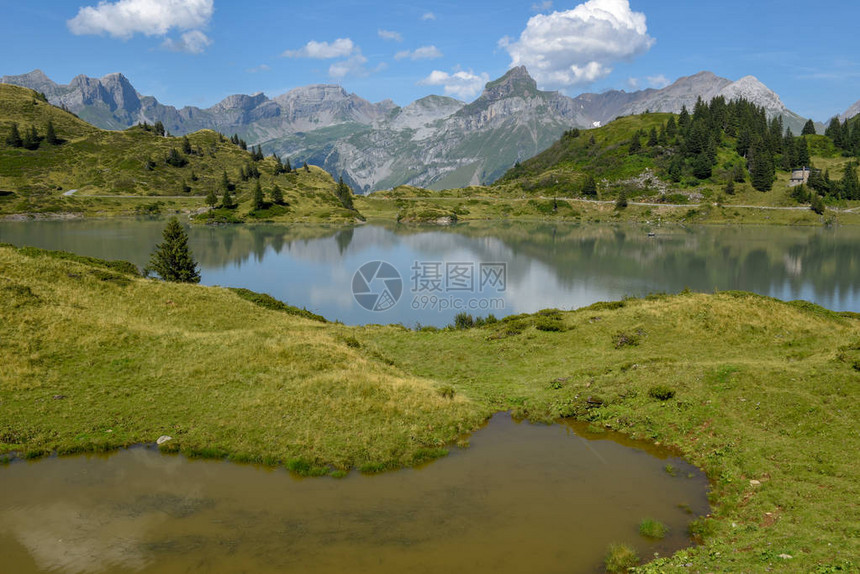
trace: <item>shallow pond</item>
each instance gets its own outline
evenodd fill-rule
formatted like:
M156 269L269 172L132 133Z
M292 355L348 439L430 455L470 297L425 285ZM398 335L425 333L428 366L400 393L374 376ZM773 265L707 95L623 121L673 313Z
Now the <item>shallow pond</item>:
M249 288L348 324L395 323L445 326L459 310L482 316L492 313L499 317L552 307L565 309L654 292L744 290L785 299L806 299L832 309L860 312L860 228L817 228L714 226L656 228L632 225L594 225L491 222L458 225L451 228L367 225L354 228L261 225L255 226L191 227L190 244L202 268L203 284ZM164 221L88 220L57 222L0 222L0 242L64 250L101 258L129 260L142 267L160 237ZM399 277L400 292L395 305L376 305L377 311L365 310L354 296L356 274L367 262L388 261ZM372 294L385 292L387 281L369 277L366 287Z
M685 528L695 516L707 513L706 480L700 471L654 446L630 441L614 434L585 434L581 425L536 425L516 422L501 413L471 437L471 446L420 468L367 476L353 473L343 479L324 478L298 479L284 471L165 455L152 448L136 448L105 456L81 456L12 463L0 469L0 551L3 572L25 574L38 572L79 573L143 572L150 573L235 572L385 573L389 572L554 573L599 572L607 546L614 541L633 544L642 556L665 555L690 544ZM654 518L670 526L667 538L650 542L638 534L638 523L645 518Z

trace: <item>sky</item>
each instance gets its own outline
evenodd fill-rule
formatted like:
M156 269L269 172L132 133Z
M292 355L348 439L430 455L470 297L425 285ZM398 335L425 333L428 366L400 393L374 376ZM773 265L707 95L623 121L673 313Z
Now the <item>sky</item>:
M468 102L477 97L486 82L500 77L512 66L524 64L542 89L558 90L570 96L613 89L633 90L664 86L680 77L707 70L733 80L752 74L781 96L788 109L823 122L860 100L860 2L853 0L587 0L475 0L410 2L358 0L275 1L180 0L0 0L0 35L4 42L0 75L17 75L39 68L57 83L67 83L79 73L94 77L121 71L139 91L169 105L209 107L230 94L265 92L270 98L300 86L322 83L340 84L347 90L373 102L391 98L400 106L430 94L448 95Z

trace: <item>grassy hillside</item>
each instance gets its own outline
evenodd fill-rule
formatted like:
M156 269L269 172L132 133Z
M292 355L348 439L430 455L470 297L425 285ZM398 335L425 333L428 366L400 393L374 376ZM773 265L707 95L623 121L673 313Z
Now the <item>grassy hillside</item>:
M183 151L183 138L165 137L138 126L121 132L100 130L68 113L41 100L34 91L0 83L0 191L0 214L67 212L101 213L152 213L180 210L192 211L205 209L205 197L211 189L220 197L223 192L222 180L224 172L235 187L232 193L241 205L229 214L221 213L219 218L237 220L247 219L256 178L243 180L240 174L253 166L260 174L259 181L265 193L277 185L284 193L284 206L271 206L265 212L251 215L249 219L353 220L356 214L343 209L334 194L335 182L323 170L312 168L274 175L276 164L272 157L255 162L250 153L231 143L216 132L205 130L186 136L191 151ZM5 140L15 122L22 133L34 126L43 138L51 121L62 143L53 146L43 140L36 150L9 146ZM167 159L174 149L185 164L181 167L168 164ZM62 194L76 189L71 197Z
M572 312L549 311L510 318L475 329L409 331L401 327L351 327L323 322L265 298L225 289L163 283L137 277L129 267L27 248L0 247L0 352L0 452L32 457L49 452L99 451L172 436L164 448L194 455L282 464L302 474L382 469L431 459L494 411L510 410L538 421L572 416L590 422L594 433L606 427L675 447L707 472L712 484L712 516L693 525L703 545L660 560L646 571L848 571L860 553L857 477L860 439L855 429L860 412L860 319L805 303L788 303L743 293L691 294L598 304Z

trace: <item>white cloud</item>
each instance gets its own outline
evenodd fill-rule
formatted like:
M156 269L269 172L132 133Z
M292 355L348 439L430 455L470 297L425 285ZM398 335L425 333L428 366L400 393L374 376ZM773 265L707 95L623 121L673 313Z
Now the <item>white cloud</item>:
M465 99L473 97L481 92L487 82L489 82L489 75L485 73L477 75L470 71L458 71L452 74L438 70L434 70L429 76L418 83L419 85L444 86L445 95L451 95Z
M348 59L332 64L329 69L329 74L331 78L340 79L349 76L367 76L369 73L365 66L367 62L367 58L362 55L359 51Z
M359 51L350 38L340 38L330 43L326 42L309 41L305 46L298 50L287 50L281 56L292 58L329 59L340 58L350 56Z
M383 39L388 40L399 42L403 42L403 37L399 32L386 30L382 29L378 29L378 36Z
M671 82L665 75L661 74L659 75L646 77L650 86L654 88L661 89L667 87Z
M553 0L544 0L543 2L537 3L532 4L531 10L534 12L545 12L549 10L553 7Z
M632 90L638 90L639 88L640 83L639 79L633 77L629 77L626 83L628 88Z
M611 73L613 64L618 61L630 59L649 50L656 40L648 36L645 14L631 11L628 0L590 0L570 10L532 16L517 41L505 37L498 43L508 51L512 59L511 66L525 65L542 88L562 88L589 84Z
M264 72L271 70L270 66L266 64L261 64L261 65L247 69L246 72L248 73L252 73L252 74Z
M395 60L410 59L414 61L419 60L424 60L437 59L443 57L442 53L435 45L433 45L416 48L413 52L408 50L399 52L394 55Z
M436 15L432 12L426 12L421 16L421 20L426 21L431 21L436 20Z
M194 30L206 26L212 17L214 0L120 0L113 2L101 1L96 7L90 6L80 8L76 16L66 22L71 33L78 35L93 34L107 34L114 37L127 39L138 33L150 36L165 36L171 29L186 30ZM199 36L190 40L192 42L200 40Z
M179 40L175 40L170 38L165 39L161 47L175 52L184 52L194 54L199 54L205 51L206 48L212 44L212 40L199 30L193 30L182 34Z

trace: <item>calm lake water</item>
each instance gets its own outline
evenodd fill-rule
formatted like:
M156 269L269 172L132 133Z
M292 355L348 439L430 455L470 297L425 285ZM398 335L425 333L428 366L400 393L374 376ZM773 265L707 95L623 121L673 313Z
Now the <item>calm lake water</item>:
M203 284L249 288L347 324L388 323L446 326L460 309L481 316L491 313L501 316L550 308L572 309L596 302L656 292L746 290L787 300L805 299L835 310L860 311L860 228L810 228L729 226L667 227L655 229L639 226L588 225L496 222L430 228L367 225L354 228L261 225L253 227L190 227L190 243L202 269ZM101 258L129 260L143 267L164 226L163 221L83 221L57 222L0 222L0 242L65 250ZM352 294L354 290L372 297L367 311ZM391 267L363 266L376 260L390 263ZM396 271L398 278L378 273L380 268ZM364 280L355 281L358 270L364 269Z
M471 447L422 467L366 477L355 472L345 478L296 479L286 472L213 461L193 461L140 447L106 456L54 458L33 462L15 462L0 469L0 553L4 573L27 574L38 572L79 573L267 573L302 572L325 573L582 573L599 572L608 544L621 541L635 546L642 556L667 555L690 544L685 528L694 517L708 512L705 478L697 469L653 446L612 435L584 435L581 426L518 424L502 413L471 438ZM638 535L638 522L651 517L670 526L668 537L657 542Z

